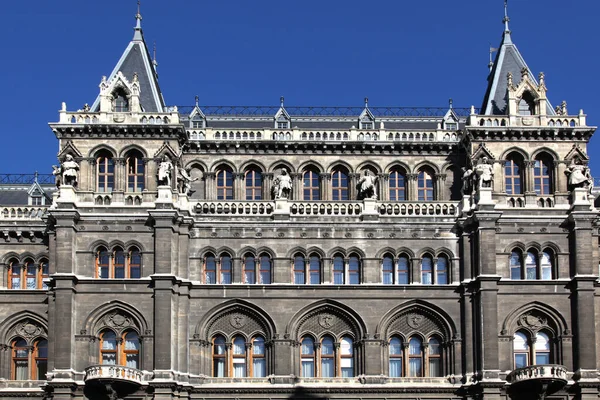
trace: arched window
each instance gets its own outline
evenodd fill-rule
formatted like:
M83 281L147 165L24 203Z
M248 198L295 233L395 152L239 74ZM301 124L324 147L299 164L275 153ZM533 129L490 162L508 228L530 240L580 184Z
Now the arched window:
M554 256L552 250L547 249L542 252L540 263L541 275L541 279L548 280L552 279L553 275L553 264Z
M408 353L408 375L411 377L423 377L423 348L421 339L417 337L413 337L409 340Z
M433 172L428 168L424 168L419 171L417 181L418 201L434 201L434 193Z
M421 270L422 276L421 283L424 284L433 284L433 268L432 270L433 264L433 260L431 256L429 255L424 255L421 260Z
M537 256L534 252L530 251L526 253L525 262L525 279L529 280L533 280L537 279Z
M437 338L433 337L429 341L427 351L428 349L429 377L438 377L442 376L442 361L441 357L442 355L440 342Z
M320 367L320 376L329 378L331 377L335 377L335 360L334 339L326 335L321 341L321 349L320 356L321 360Z
M252 377L266 377L266 368L265 345L265 339L259 336L253 339L252 344Z
M118 365L125 366L137 369L141 369L140 364L140 341L137 332L130 330L124 332L118 337L111 329L106 329L100 333L100 356L101 364L106 365Z
M45 339L39 339L34 343L33 354L33 365L34 369L33 374L33 379L40 380L46 380L47 367L48 361L48 341Z
M97 192L106 193L111 193L114 188L114 163L112 157L109 153L105 152L101 152L96 159L96 168L97 188Z
M256 284L256 264L254 256L248 252L244 258L244 283L251 284Z
M141 279L142 257L140 250L134 246L130 248L126 251L119 247L115 247L111 252L106 247L102 246L97 249L95 258L96 272L96 277L102 279Z
M301 377L315 377L315 347L314 340L310 337L304 337L301 342Z
M332 262L333 264L333 283L336 284L344 284L345 282L344 260L342 256L340 255L335 255Z
M533 95L529 91L525 91L522 96L522 97L519 101L518 111L519 115L528 116L535 114L535 101Z
M124 91L123 90L119 90L114 93L113 108L113 112L129 112L129 102L127 97Z
M227 355L226 342L224 337L219 335L213 339L213 377L228 377L227 359Z
M510 261L510 276L512 280L518 280L522 279L522 257L520 251L512 251L509 261Z
M337 201L343 201L349 199L349 184L348 173L343 169L336 169L332 174L332 200Z
M316 255L311 255L309 261L309 284L321 284L321 261L320 257Z
M402 201L406 200L406 177L405 172L399 169L395 169L390 172L389 179L389 197L390 201Z
M225 284L232 284L232 264L231 257L227 254L222 254L220 260L220 282L218 283Z
M233 183L233 173L231 169L225 166L224 168L217 170L216 174L217 190L217 200L231 200L234 198Z
M269 255L264 254L260 256L259 265L259 275L261 284L271 284L271 259Z
M142 156L139 152L135 151L129 154L126 159L127 181L127 192L142 192L145 187L145 165Z
M341 377L354 377L353 349L353 342L351 338L347 337L342 337L340 341L339 355L340 361L340 371Z
M17 380L26 380L30 379L29 370L29 347L27 343L24 339L18 338L12 341L12 379Z
M444 255L439 255L436 261L435 278L435 284L448 284L448 275L449 265L448 258Z
M382 260L382 272L383 284L394 284L394 258L389 254L385 254Z
M233 377L247 377L246 368L246 342L244 338L239 336L233 338L232 345L232 365Z
M132 331L129 331L123 334L124 344L122 354L123 361L120 362L128 367L140 369L140 361L139 357L140 345L139 338L136 332Z
M100 354L101 364L106 365L117 365L117 338L115 333L111 330L106 330L101 333L100 338Z
M528 341L528 337L522 332L516 332L513 339L513 343L514 365L515 369L522 368L530 365L529 357L530 353L530 349Z
M22 264L16 259L13 259L9 261L7 288L15 290L24 290L47 289L47 285L44 281L44 279L49 277L49 266L48 261L44 259L37 263L30 259L25 260Z
M204 263L205 279L205 283L209 284L213 284L217 283L217 266L216 259L213 254L209 254L205 256Z
M507 194L512 195L519 195L523 193L523 189L522 184L523 181L522 176L522 170L523 160L521 156L515 153L509 155L509 156L505 162L505 190Z
M262 172L257 168L251 168L246 171L245 175L246 195L246 200L262 200L263 197L262 192Z
M550 195L553 191L552 182L552 178L553 164L552 160L549 156L541 155L535 158L534 165L534 189L537 195Z
M550 340L547 334L539 331L536 335L536 339L534 344L535 360L535 364L538 365L551 364L551 353Z
M350 255L348 262L348 284L360 284L360 261L359 257L355 255Z
M306 265L304 257L299 254L294 257L293 265L294 283L297 284L302 284L306 283L305 278L305 271Z
M403 377L403 344L401 338L395 336L390 339L389 346L389 377Z
M409 284L409 262L410 258L409 257L405 255L401 255L398 259L397 268L397 275L398 273L397 280L398 284Z
M316 201L321 200L320 195L320 188L319 175L317 171L310 169L303 172L303 200L308 201Z

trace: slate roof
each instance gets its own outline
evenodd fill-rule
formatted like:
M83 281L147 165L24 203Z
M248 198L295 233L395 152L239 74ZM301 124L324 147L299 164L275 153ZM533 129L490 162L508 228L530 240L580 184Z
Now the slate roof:
M507 76L509 72L513 75L516 85L520 80L522 68L527 68L531 80L537 84L537 80L533 76L524 59L513 42L510 31L506 29L490 73L488 77L488 85L481 109L481 115L508 115L508 110L507 99L508 95L507 88ZM555 115L555 111L548 101L547 106L547 115Z
M32 179L28 179L29 176L33 177L35 175L2 175L2 179L0 183L0 205L5 206L27 206L29 202L29 193L37 189L39 193L46 197L45 205L50 205L52 201L52 195L56 188L54 183L43 183L49 181L41 178L39 182L36 177Z
M119 71L131 82L133 79L133 75L137 72L140 85L140 102L144 112L163 112L165 108L165 103L158 82L158 76L147 46L144 39L140 22L141 18L138 14L138 24L135 29L134 37L125 50L108 79L109 83ZM98 96L90 109L94 112L99 111L100 96Z

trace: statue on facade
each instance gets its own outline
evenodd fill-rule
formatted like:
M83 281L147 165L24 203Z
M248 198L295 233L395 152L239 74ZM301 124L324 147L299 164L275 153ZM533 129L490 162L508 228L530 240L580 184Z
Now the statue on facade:
M182 167L177 169L177 186L179 194L190 195L191 193L191 183L198 180L200 178L192 178L190 174L190 168L186 169Z
M171 186L171 174L173 167L173 165L168 155L165 154L162 160L159 165L158 172L158 177L157 181L159 186L165 185L166 186Z
M461 190L463 195L470 195L473 193L474 173L472 168L467 168L463 167L462 169L463 173L462 178L462 190Z
M281 174L274 178L271 189L272 194L275 199L289 199L292 189L292 180L285 168L281 168Z
M477 182L476 189L487 188L491 188L493 179L493 165L489 161L488 157L483 157L481 161L477 164L474 171L477 177L476 182Z
M77 186L78 180L78 175L79 165L69 153L65 159L61 166L62 176L62 184L66 185Z
M555 109L556 114L560 116L564 116L568 115L567 105L566 101L562 101L560 105L556 106Z
M358 182L358 199L372 199L377 200L377 195L375 185L377 181L377 177L373 175L371 171L365 168L361 177Z
M61 178L62 172L61 167L56 165L52 165L53 170L52 175L54 176L55 180L55 185L57 189L59 189L61 184Z
M572 190L576 188L586 188L590 193L593 188L593 179L591 175L589 167L588 167L578 160L573 160L565 172L568 176L568 180L569 190Z

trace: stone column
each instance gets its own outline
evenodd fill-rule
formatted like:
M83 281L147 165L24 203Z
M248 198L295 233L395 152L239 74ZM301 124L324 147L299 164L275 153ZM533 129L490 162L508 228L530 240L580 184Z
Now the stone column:
M331 191L330 187L331 179L331 174L329 173L322 173L318 176L320 176L321 190L321 200L327 201L331 200Z
M271 192L271 188L274 175L273 173L262 173L263 181L263 200L274 200L272 197Z
M418 199L418 193L417 184L418 174L406 174L408 194L407 192L406 197L406 199L410 201L417 201Z
M381 202L389 201L389 178L390 174L386 173L381 173L383 174L378 174L378 189L379 193L378 198Z
M233 199L240 201L246 201L245 190L245 175L243 172L239 173L232 173L233 179L233 188L234 192Z
M525 187L523 191L525 198L525 202L526 206L533 207L537 207L537 193L535 192L534 181L534 167L535 161L530 160L524 161L525 171Z
M415 258L410 259L412 260L411 267L411 279L409 283L412 284L417 283L421 283L421 270L420 259L415 257Z
M434 184L435 192L434 199L438 201L441 201L446 200L445 189L445 182L447 178L447 174L435 174L434 176L435 180Z
M349 200L357 200L358 198L357 183L359 177L360 179L360 174L358 173L349 173L348 176L348 181L349 189L348 187L349 196Z
M217 196L216 191L216 173L214 172L206 172L205 175L205 182L206 186L205 191L205 196L206 200L216 200Z
M290 200L303 200L302 185L302 174L300 173L290 173L290 176L292 180L292 189L290 197Z
M87 184L86 186L88 191L96 192L98 183L97 180L97 160L94 158L87 158L89 167L88 174Z

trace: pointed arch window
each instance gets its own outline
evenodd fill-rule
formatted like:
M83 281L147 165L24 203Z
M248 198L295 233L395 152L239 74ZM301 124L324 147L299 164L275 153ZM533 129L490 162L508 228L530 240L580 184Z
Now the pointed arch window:
M440 341L436 337L432 337L429 341L427 349L428 354L429 376L432 377L438 377L442 376L442 354Z
M385 254L382 260L382 270L383 284L394 284L394 258L389 254Z
M348 260L348 283L352 285L353 284L360 284L360 276L361 270L360 272L361 267L360 258L355 255L351 255Z
M354 375L353 342L351 338L347 337L342 337L340 341L339 353L340 363L340 371L341 377L353 377Z
M233 183L233 173L231 169L227 167L224 167L216 171L217 193L217 200L231 200L234 198Z
M128 155L126 159L127 181L127 192L142 192L145 187L145 165L142 156L137 152L133 152Z
M398 284L409 284L409 262L410 258L406 255L402 255L398 258L397 271L398 276L397 280Z
M140 251L137 247L133 246L126 250L120 247L116 247L110 251L105 246L100 246L96 251L95 262L96 268L96 277L102 279L137 279L141 278L142 266L142 255Z
M529 358L530 348L528 342L528 338L525 334L521 332L516 332L513 338L513 343L514 365L515 369L523 368L529 365Z
M435 284L448 284L448 280L449 264L448 258L444 255L439 255L436 261L435 278Z
M48 371L47 365L48 363L48 341L45 339L39 339L34 343L33 354L33 368L34 366L33 375L33 379L40 380L46 380L46 374Z
M525 262L525 279L529 280L533 280L537 279L537 256L534 252L530 251L526 253Z
M421 280L422 284L433 284L433 268L432 270L433 264L433 260L431 256L430 255L426 255L422 257L421 262L421 273L422 275Z
M7 285L8 289L19 290L26 290L47 289L47 283L43 280L49 277L49 264L47 260L43 258L39 263L27 258L22 264L17 259L13 259L9 262L8 275L8 280Z
M511 154L505 162L504 173L505 171L505 190L507 194L512 195L519 195L523 193L523 189L522 184L523 181L522 176L522 172L523 158L515 154Z
M427 168L423 168L425 169L420 170L417 177L417 182L418 186L417 188L419 201L434 201L434 189L433 174L431 170Z
M132 368L139 369L140 359L139 361L140 343L139 338L136 332L130 331L123 334L124 343L122 355L125 366Z
M326 377L330 378L335 376L335 360L334 339L326 335L321 341L320 356L321 360L320 367L321 377Z
M246 200L262 200L263 197L262 192L262 187L263 183L262 172L257 168L251 168L246 170L245 174L246 196Z
M316 201L320 200L320 187L319 174L314 170L310 169L303 172L303 199L306 201Z
M405 172L399 169L395 169L391 171L389 178L389 197L390 201L402 201L406 200L406 177Z
M266 352L267 352L265 339L261 336L256 336L247 343L245 338L238 334L232 338L231 343L227 343L224 336L218 335L213 338L213 352L212 356L213 374L214 377L233 377L237 378L248 377L266 377L267 373Z
M423 377L423 348L421 339L417 337L413 337L409 340L408 353L408 375L411 377Z
M114 93L113 108L113 112L129 112L129 101L127 97L127 96L123 90L118 90Z
M537 195L549 195L553 192L552 181L552 174L553 170L552 159L547 156L543 155L535 158L534 164L534 189Z
M345 282L344 260L342 256L340 255L335 255L332 262L333 264L333 283L336 284L344 284Z
M301 342L301 377L315 377L315 345L314 340L310 337L304 337Z
M205 256L204 263L205 279L205 283L209 284L213 284L217 283L217 264L215 256L211 254L207 254L209 255Z
M266 377L266 360L265 353L266 355L265 346L265 339L259 336L252 339L252 377Z
M213 339L213 377L227 377L227 355L226 342L224 337L219 335Z
M553 264L554 256L552 250L547 249L542 252L540 262L541 275L541 279L548 280L552 279L553 275Z
M232 367L233 377L246 377L246 342L244 338L239 336L233 338L232 345Z
M302 284L306 283L305 280L305 271L306 265L304 257L299 254L294 257L293 265L294 283L297 284Z
M17 380L28 380L30 376L29 373L29 348L27 343L24 339L18 338L12 341L12 379Z
M103 152L98 155L96 159L96 170L97 192L106 193L111 193L114 188L114 162L111 155L107 153Z
M100 354L101 364L106 365L117 365L117 337L115 333L111 330L105 330L100 337L101 340L100 345Z
M48 356L48 341L44 338L39 338L34 341L32 345L22 338L15 338L11 343L11 356L10 379L15 380L46 380Z
M349 199L349 180L348 175L346 171L342 169L336 169L332 174L332 200L337 201L344 201Z
M271 274L272 264L271 259L269 255L264 254L260 256L259 263L259 275L261 284L271 284Z
M111 329L106 329L100 333L100 356L101 364L106 365L120 365L140 369L140 341L137 332L130 330L125 331L119 337Z
M223 254L220 259L220 284L232 284L232 262L231 257L227 254Z
M529 91L525 91L519 101L518 111L519 115L528 116L535 114L535 101L533 95Z
M320 257L316 255L312 255L309 260L309 284L321 284L321 265L322 265Z
M522 257L520 251L512 251L509 259L510 265L510 275L512 280L518 280L522 279Z
M256 284L256 264L255 257L251 254L247 254L244 258L244 283L251 284Z
M539 331L536 335L536 339L534 344L535 360L536 365L550 364L551 360L550 356L551 350L550 340L548 334Z
M403 377L403 343L400 337L395 336L390 339L389 346L389 371L388 373L390 377Z

